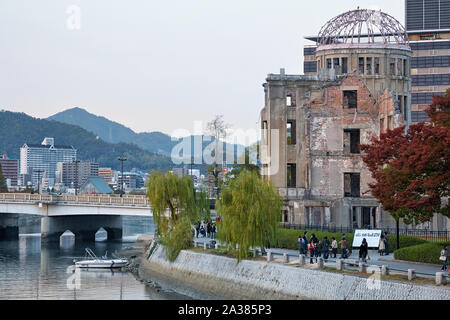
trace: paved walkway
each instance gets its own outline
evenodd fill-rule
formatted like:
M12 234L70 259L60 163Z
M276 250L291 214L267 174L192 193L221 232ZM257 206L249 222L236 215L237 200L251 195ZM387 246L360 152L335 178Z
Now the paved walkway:
M410 262L395 260L393 253L381 257L378 252L373 250L369 250L369 255L370 259L365 262L369 265L376 265L378 266L387 265L392 272L390 273L399 273L403 274L408 272L408 269L414 269L418 277L431 278L435 277L436 272L441 272L441 265L436 265L413 262ZM270 251L275 254L275 259L279 259L285 252L290 256L290 261L298 260L299 252L298 250L283 249L277 248L266 248L266 251ZM326 267L335 268L336 266L336 258L329 258L324 264ZM354 249L349 259L359 260L359 249ZM202 243L211 241L211 239L202 237L196 238L194 236L194 240ZM311 266L309 256L306 256L306 267ZM221 243L216 239L216 243ZM336 257L339 258L340 254Z

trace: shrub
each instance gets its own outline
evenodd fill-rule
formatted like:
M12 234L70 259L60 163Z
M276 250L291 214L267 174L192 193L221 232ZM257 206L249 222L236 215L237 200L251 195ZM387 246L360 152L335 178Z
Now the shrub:
M438 243L426 243L414 246L402 248L394 252L395 259L419 262L437 264L443 263L439 260L440 252L442 249L444 244L448 244L443 242Z

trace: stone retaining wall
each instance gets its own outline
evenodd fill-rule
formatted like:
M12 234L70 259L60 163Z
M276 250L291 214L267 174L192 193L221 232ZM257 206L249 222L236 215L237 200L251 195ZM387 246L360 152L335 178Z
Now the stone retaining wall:
M237 265L235 259L217 255L185 250L181 251L175 262L167 262L164 247L159 245L143 266L147 272L161 276L186 286L228 299L319 299L342 300L428 300L433 299L450 300L450 288L427 285L412 284L395 281L380 280L378 289L369 289L367 278L350 275L292 266L272 262L243 260Z

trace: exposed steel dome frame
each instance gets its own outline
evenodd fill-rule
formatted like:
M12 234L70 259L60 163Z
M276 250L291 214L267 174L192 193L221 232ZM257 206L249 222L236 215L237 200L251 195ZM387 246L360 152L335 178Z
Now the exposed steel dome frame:
M408 36L404 27L400 22L393 17L380 11L365 9L359 9L346 12L328 21L320 30L318 40L318 45L339 44L380 44L378 43L386 44L409 45Z

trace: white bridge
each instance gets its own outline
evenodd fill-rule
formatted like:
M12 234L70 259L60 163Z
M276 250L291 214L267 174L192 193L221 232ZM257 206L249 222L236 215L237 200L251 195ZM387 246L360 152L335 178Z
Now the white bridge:
M108 239L118 239L122 237L122 216L152 216L149 202L145 196L137 195L125 195L121 197L117 195L60 195L13 193L2 193L0 197L0 239L18 238L18 215L23 214L41 216L41 233L43 241L59 241L59 236L67 230L73 231L77 240L90 240L95 239L95 234L101 226L108 232Z

